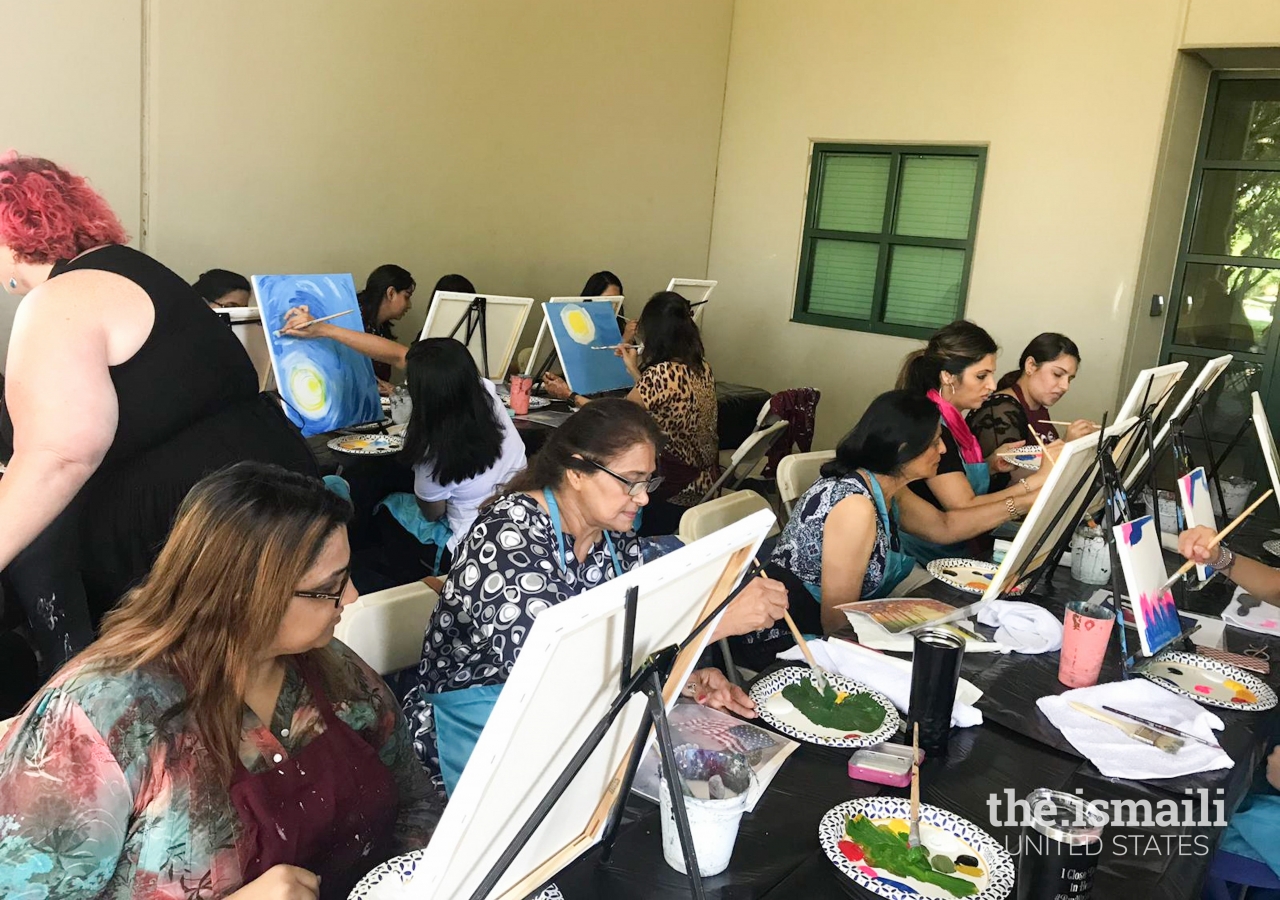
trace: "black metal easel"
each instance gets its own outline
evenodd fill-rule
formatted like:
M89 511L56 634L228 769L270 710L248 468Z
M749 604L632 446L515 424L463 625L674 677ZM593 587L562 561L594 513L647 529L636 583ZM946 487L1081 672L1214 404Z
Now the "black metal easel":
M704 618L681 644L661 649L644 660L637 671L632 674L636 615L639 589L635 585L627 590L623 639L623 654L619 691L609 708L471 896L471 900L486 900L500 879L529 841L610 730L617 718L637 693L647 696L646 712L636 733L622 783L602 835L602 862L608 861L619 830L627 799L647 743L650 727L655 727L663 771L667 782L691 891L695 900L705 900L705 893L696 858L662 690L679 653L689 646L728 606L752 577L751 569L714 611Z
M484 377L489 378L489 361L487 341L487 298L482 296L476 296L472 300L463 314L450 332L448 337L453 338L465 327L466 331L462 343L469 348L473 338L478 331L481 343L482 373Z

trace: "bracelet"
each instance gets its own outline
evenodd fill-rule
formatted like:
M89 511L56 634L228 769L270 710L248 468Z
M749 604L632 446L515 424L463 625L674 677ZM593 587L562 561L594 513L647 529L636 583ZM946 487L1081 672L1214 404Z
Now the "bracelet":
M1023 488L1025 493L1030 494L1033 490L1029 484L1027 479L1022 479L1020 482Z
M1215 572L1219 573L1228 578L1236 560L1236 554L1225 545L1219 545L1217 558L1209 565Z
M1006 498L1005 503L1009 514L1009 518L1011 521L1015 521L1020 518L1021 514L1013 500L1010 498Z
M576 406L578 400L580 396L577 392L571 392L567 400L570 404Z

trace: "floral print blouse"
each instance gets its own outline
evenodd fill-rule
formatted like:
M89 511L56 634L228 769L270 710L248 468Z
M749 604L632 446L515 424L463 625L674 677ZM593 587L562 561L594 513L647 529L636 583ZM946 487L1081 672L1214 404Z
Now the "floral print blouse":
M120 674L76 673L37 698L29 714L0 740L0 896L12 900L219 900L244 885L236 843L240 823L226 785L201 765L202 744L189 719L180 715L165 726L165 713L186 696L178 680L151 668ZM374 746L395 780L400 800L394 838L397 854L426 846L443 808L414 754L404 719L383 680L346 647L336 641L310 655L338 718ZM284 755L294 755L327 729L319 708L295 664L289 664L271 723L264 723L245 706L239 760L251 774L266 771Z

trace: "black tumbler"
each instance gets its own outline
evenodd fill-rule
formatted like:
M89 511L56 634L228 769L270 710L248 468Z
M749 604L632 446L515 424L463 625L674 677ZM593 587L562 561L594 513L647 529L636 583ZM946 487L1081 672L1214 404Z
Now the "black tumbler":
M1078 796L1042 788L1034 791L1027 799L1030 816L1023 829L1019 852L1016 895L1019 900L1086 900L1091 897L1094 878L1102 846L1102 833L1108 817L1100 810L1091 806Z
M915 633L910 700L908 714L908 734L912 733L913 726L919 724L919 747L928 756L942 756L946 754L950 734L952 714L960 672L964 643L962 638L950 631L939 628L926 628Z

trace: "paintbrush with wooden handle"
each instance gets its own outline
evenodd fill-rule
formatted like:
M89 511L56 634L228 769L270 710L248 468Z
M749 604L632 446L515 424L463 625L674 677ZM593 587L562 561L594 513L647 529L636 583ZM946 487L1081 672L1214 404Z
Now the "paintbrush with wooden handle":
M1068 701L1068 705L1076 711L1113 726L1134 740L1151 746L1170 754L1176 754L1184 745L1184 741L1180 738L1165 734L1141 724L1132 723L1077 701Z
M825 692L828 686L828 682L823 671L818 665L803 635L788 612L784 610L784 618L796 642L812 670L812 683L821 692Z
M917 721L913 726L913 750L911 776L910 801L910 817L908 841L908 847L913 848L918 847L922 844L919 827L919 807L920 803L919 784L919 746L918 741L919 725Z

